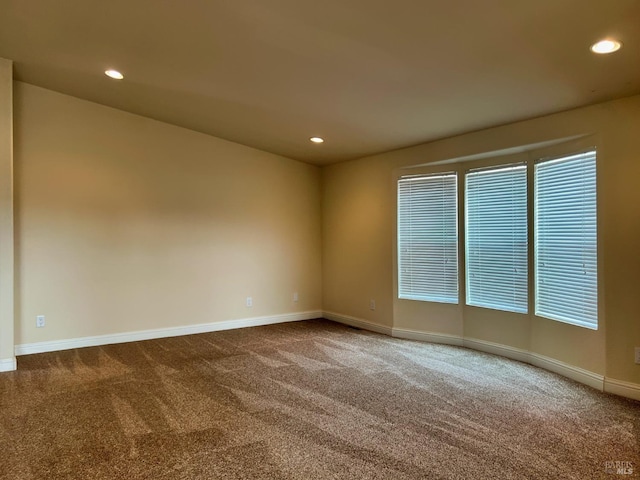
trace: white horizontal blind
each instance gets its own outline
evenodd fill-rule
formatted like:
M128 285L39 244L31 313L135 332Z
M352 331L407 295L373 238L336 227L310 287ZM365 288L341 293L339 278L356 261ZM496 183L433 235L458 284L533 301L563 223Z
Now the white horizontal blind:
M597 251L596 190L596 151L590 152L538 163L535 167L535 266L536 287L535 304L535 313L540 316L586 327L596 329L598 324L597 311Z
M510 165L512 166L467 172L466 177L465 203L466 207L466 266L467 304L507 311L524 313L528 311L527 174L526 165Z
M401 178L398 182L398 264L399 298L450 303L458 303L457 186L457 174L441 174L437 175Z

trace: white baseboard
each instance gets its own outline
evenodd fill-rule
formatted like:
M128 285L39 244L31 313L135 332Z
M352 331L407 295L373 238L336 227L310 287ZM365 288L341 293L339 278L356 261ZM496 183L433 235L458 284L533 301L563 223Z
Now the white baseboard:
M464 338L464 346L472 349L502 356L533 365L558 374L594 388L600 391L604 390L604 376L592 372L560 361L555 359L525 350L477 339L469 338Z
M467 348L505 357L525 363L530 363L530 354L528 351L521 349L483 340L472 338L464 338L463 345Z
M4 359L0 359L0 372L5 372L12 371L16 370L17 366L16 358L14 357L12 358Z
M530 353L531 360L527 362L533 365L556 373L596 389L600 391L604 391L604 376L560 361L549 357L534 353Z
M308 311L286 314L233 320L204 324L139 331L62 340L15 345L15 355L23 355L79 348L187 335L241 328L321 318L398 338L461 346L484 352L502 356L533 365L559 374L599 390L640 401L640 384L633 383L605 377L545 356L508 346L477 339L430 332L423 332L380 325L354 317L333 312ZM16 370L17 366L15 358L0 359L0 372Z
M195 334L257 326L313 319L322 317L322 311L308 311L287 314L232 320L187 326L156 329L78 338L16 345L15 350L15 355L25 355L93 346L97 346L146 340Z
M443 344L455 346L463 346L463 341L462 337L453 335L431 332L422 332L408 329L394 328L392 330L392 336L398 338L422 341L433 343Z
M333 312L324 311L322 316L326 319L339 323L387 335L392 337L392 329L391 327L379 325L371 322L354 317Z
M640 401L640 384L632 383L614 379L610 378L605 378L604 385L604 391L610 393L617 395L623 396L628 398Z
M600 391L604 391L640 401L640 385L633 383L607 378L602 375L565 363L555 359L525 350L474 338L465 338L451 335L429 332L423 332L378 325L358 318L333 312L324 312L323 317L330 320L387 335L400 338L467 347L471 349L501 356L539 367L571 379Z

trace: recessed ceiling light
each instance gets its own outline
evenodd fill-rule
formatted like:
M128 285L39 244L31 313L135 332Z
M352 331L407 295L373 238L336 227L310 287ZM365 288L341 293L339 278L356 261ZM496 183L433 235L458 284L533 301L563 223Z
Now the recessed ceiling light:
M590 47L591 51L598 54L605 54L612 53L620 49L622 45L621 42L615 40L609 39L604 39L594 44Z
M116 70L110 69L108 71L107 69L104 73L111 78L115 79L120 80L124 78L123 74Z
M324 139L320 137L312 137L311 136L310 141L314 143L319 144L324 142Z

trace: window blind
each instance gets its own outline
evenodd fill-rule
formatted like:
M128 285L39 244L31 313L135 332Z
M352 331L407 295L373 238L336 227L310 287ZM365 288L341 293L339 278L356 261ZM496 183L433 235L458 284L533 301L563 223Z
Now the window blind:
M466 177L465 201L466 213L466 286L467 304L507 311L526 313L528 309L527 172L525 164L467 172Z
M458 256L457 233L457 175L453 173L427 176L401 178L398 182L398 281L399 298L450 303L458 303Z
M586 327L596 329L598 324L597 305L597 217L596 194L596 151L585 153L537 163L535 167L534 197L535 225L535 278L536 282L535 313L540 316Z

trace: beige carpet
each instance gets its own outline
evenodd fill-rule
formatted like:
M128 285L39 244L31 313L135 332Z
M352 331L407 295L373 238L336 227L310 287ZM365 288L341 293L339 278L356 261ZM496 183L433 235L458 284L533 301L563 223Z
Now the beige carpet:
M640 467L640 403L606 395L534 367L460 348L399 340L319 320L20 357L17 372L0 374L0 479L9 479L329 479L560 479L637 478ZM615 474L615 466L635 469L632 475Z

